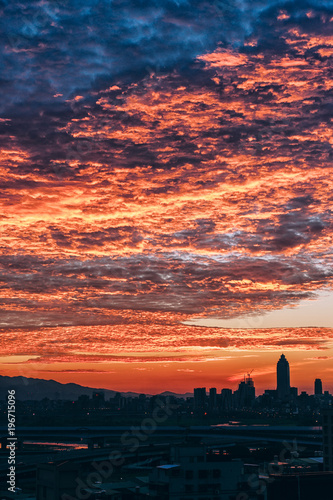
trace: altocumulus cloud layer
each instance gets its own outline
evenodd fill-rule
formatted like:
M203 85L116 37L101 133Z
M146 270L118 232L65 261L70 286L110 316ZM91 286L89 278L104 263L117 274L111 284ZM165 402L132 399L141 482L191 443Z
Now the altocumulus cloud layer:
M140 324L138 314L150 314L143 331L160 332L160 323L170 321L174 332L184 320L200 315L225 318L283 307L313 296L320 289L332 286L332 110L333 2L181 1L2 2L0 22L4 36L1 57L1 220L1 328L12 332L11 328L108 325L108 337L119 338L131 315ZM207 345L196 329L178 330L191 344L194 331L200 345Z

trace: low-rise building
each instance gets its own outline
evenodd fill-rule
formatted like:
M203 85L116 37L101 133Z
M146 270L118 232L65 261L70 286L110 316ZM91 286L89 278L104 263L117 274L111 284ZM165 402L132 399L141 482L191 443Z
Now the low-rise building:
M226 460L224 456L219 460L217 456L213 456L207 453L205 446L184 445L172 448L170 463L155 467L149 476L149 496L161 500L191 500L195 499L210 500L225 500L236 499L240 493L250 491L249 482L244 470L244 466L242 460ZM265 500L265 494L261 495L251 491L247 498Z

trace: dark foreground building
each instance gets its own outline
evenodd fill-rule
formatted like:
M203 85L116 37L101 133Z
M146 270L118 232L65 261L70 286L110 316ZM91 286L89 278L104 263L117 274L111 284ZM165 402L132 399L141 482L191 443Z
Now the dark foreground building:
M328 500L332 498L333 486L333 473L327 472L317 472L319 473L293 474L283 474L270 476L270 481L267 486L267 500Z
M67 461L62 463L47 463L41 464L37 467L36 482L36 500L59 500L72 497L72 498L76 498L76 490L77 484L76 480L79 474L79 468L78 464L72 463Z
M333 409L322 409L323 427L323 447L324 469L326 471L333 471Z
M198 444L197 446L189 445L181 445L171 449L170 463L153 468L149 478L149 498L161 500L243 500L266 500L266 492L258 492L259 477L252 470L249 476L241 460L225 460L221 457L207 454L205 446Z

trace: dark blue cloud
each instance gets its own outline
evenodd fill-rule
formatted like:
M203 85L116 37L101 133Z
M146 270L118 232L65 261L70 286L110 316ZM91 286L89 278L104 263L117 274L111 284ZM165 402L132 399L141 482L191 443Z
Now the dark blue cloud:
M211 1L189 0L119 0L47 1L11 2L4 0L0 3L0 30L4 47L0 58L0 65L3 71L1 82L3 100L2 111L21 103L33 106L34 102L47 106L53 94L64 94L57 99L57 104L75 93L100 85L102 80L112 81L121 75L127 75L131 81L151 67L166 68L177 65L183 65L201 53L214 49L219 41L239 45L260 21L260 14L285 3L280 1L218 0ZM291 9L304 11L308 5L317 4L322 9L332 7L331 1L293 2L288 4Z

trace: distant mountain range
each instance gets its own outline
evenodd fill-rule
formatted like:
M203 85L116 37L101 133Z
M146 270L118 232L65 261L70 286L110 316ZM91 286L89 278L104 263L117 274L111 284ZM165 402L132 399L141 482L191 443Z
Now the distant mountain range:
M8 390L16 389L16 399L21 400L41 400L44 398L66 400L77 400L80 395L88 395L90 398L95 391L103 391L105 395L105 399L113 398L118 391L116 391L100 388L92 388L83 386L73 383L62 384L53 380L48 380L23 377L24 376L10 377L0 375L0 399L7 399ZM190 397L193 394L187 393L183 395L165 391L159 395L168 396ZM140 394L133 392L121 392L122 396L127 397L136 397ZM148 394L146 396L152 396Z

